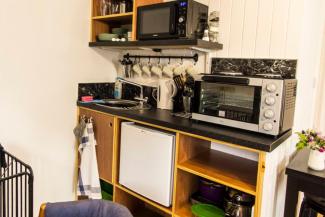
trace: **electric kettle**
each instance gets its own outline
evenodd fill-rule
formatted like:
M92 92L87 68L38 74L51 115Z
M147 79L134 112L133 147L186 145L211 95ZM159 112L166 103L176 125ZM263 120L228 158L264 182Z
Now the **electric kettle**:
M173 108L173 97L176 95L177 91L176 85L172 79L160 79L158 80L157 95L157 108L169 110L172 110Z

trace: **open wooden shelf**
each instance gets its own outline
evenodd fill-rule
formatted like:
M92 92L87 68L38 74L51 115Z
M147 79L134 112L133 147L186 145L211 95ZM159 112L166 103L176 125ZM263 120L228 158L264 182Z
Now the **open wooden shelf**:
M134 12L128 12L126 13L118 14L114 14L103 16L96 16L92 18L93 20L106 21L115 21L130 20L130 24L132 19L133 13Z
M155 202L140 195L122 186L118 184L114 186L118 187L117 188L140 200L148 204L165 213L169 215L172 215L172 208L170 207L165 207Z
M179 163L177 167L180 169L196 175L210 180L233 188L244 192L253 195L257 194L256 193L257 167L258 167L257 162L243 158L228 154L218 151L212 150L208 151L200 154L182 163Z
M214 50L218 50L222 49L223 45L218 43L209 42L198 39L169 39L167 40L148 40L138 41L116 42L111 41L99 42L90 42L89 45L91 47L104 47L118 49L132 49L134 50L146 48L153 49L153 48L162 49L199 49Z
M190 173L177 169L176 184L176 191L174 192L175 196L173 205L174 207L174 215L178 216L179 217L192 217L191 207L192 205L190 201L191 196L198 191L199 183L199 177Z

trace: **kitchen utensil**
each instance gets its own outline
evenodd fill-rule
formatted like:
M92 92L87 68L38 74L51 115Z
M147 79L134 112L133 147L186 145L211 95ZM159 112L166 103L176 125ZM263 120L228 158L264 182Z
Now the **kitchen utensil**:
M196 204L191 207L192 214L193 213L196 217L224 217L224 211L217 207L213 205L209 204Z
M102 33L98 35L98 39L101 41L110 41L114 38L117 38L118 36L117 34L103 33Z
M183 96L183 103L184 111L187 115L187 113L191 113L191 97L187 96Z
M131 69L133 62L129 59L124 59L119 62L122 64L124 73L124 77L127 78L131 78L132 76Z
M178 90L183 90L184 86L184 82L182 78L182 75L175 75L173 79Z
M219 207L222 207L224 202L224 198L226 190L225 186L220 184L215 183L207 180L201 179L200 178L199 187L199 194L204 198L212 202ZM184 102L184 107L186 112L185 104Z
M252 196L234 189L228 189L226 196L225 203L225 212L227 217L251 217L252 211L252 207L254 204L255 198Z
M176 85L172 79L160 79L158 80L157 97L157 108L169 110L172 110L173 108L173 97L176 95L177 91Z

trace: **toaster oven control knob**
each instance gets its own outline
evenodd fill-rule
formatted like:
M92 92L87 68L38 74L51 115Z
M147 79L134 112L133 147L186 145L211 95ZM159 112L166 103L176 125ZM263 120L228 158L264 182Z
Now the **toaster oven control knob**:
M273 124L271 123L266 123L263 125L263 129L266 131L269 131L273 130Z
M266 110L264 113L264 117L268 119L270 119L274 117L274 112L271 110Z
M275 103L275 98L270 96L265 98L265 103L268 105L274 105Z
M267 91L271 92L275 92L277 88L275 84L271 83L266 86Z
M178 19L179 23L183 23L185 20L186 19L185 18L183 16L179 17L179 21Z

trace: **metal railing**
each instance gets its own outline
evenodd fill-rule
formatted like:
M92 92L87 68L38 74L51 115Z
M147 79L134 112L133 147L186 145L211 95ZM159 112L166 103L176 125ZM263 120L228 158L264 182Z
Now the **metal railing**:
M17 158L4 150L4 149L0 144L0 217L33 217L33 173L32 168L28 165L21 161Z

